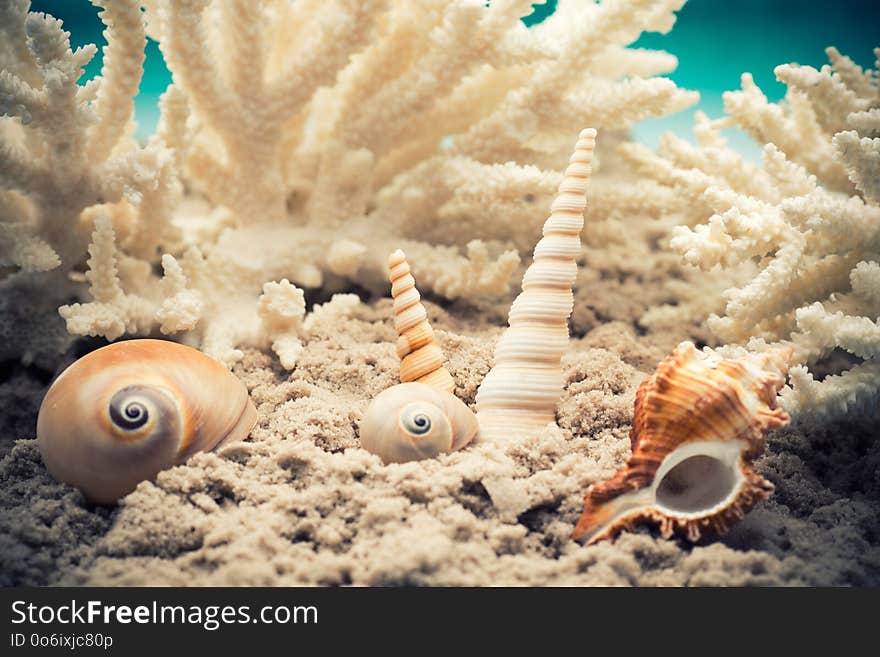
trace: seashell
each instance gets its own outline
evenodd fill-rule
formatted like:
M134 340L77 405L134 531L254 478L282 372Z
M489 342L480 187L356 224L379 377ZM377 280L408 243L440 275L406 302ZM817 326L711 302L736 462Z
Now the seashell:
M694 543L707 531L723 533L754 505L771 494L774 486L754 471L753 460L763 452L765 432L788 423L790 419L785 410L775 408L776 395L786 376L792 349L779 349L732 359L700 355L692 343L683 342L637 390L631 440L633 453L625 466L606 482L592 485L585 495L585 508L572 535L588 544L610 537L644 519L659 522L661 534L666 538L679 531Z
M90 353L69 366L51 385L40 407L37 423L37 440L44 463L52 476L79 489L91 502L110 505L164 469L183 462L195 452L214 449L225 443L245 438L256 423L257 413L245 386L223 366L199 351L173 342L143 339L114 343Z
M476 436L479 427L476 417L466 404L452 394L423 383L409 382L396 385L383 391L373 399L366 411L360 427L361 447L379 456L385 463L404 462L432 457L464 447Z
M479 387L476 400L481 437L499 441L530 434L555 421L556 406L563 390L561 359L568 342L568 320L574 307L572 289L577 273L576 258L580 252L580 238L596 134L595 129L586 129L581 132L543 230L543 236L535 248L533 262L524 275L521 294L514 300L509 313L509 327L496 345L493 367Z
M454 390L454 381L451 375L443 366L443 353L435 341L433 331L427 320L427 314L421 300L403 250L398 249L390 255L388 265L392 287L393 307L395 318L395 327L398 333L397 352L401 359L400 374L400 382L420 382L450 393Z

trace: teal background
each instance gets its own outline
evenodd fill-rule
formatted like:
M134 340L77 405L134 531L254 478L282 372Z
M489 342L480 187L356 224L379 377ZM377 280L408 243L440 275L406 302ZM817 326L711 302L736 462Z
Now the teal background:
M690 0L679 13L675 26L668 35L644 34L634 46L665 50L679 57L679 68L669 76L680 86L701 92L701 100L698 106L668 117L640 122L634 129L635 138L654 146L661 131L670 130L682 136L690 136L694 109L701 109L712 117L722 116L722 91L739 89L741 72L750 72L771 101L783 97L785 87L774 79L773 68L778 64L792 62L819 67L828 61L823 50L832 44L863 67L874 67L873 47L880 46L880 0ZM62 20L74 46L90 43L105 45L98 11L86 0L43 0L32 2L32 11L45 11ZM171 79L156 43L149 40L144 75L136 105L139 137L145 138L153 132L158 116L157 99ZM731 142L751 157L757 156L757 148L741 135L731 134ZM557 0L549 0L546 5L536 6L535 13L523 21L529 24L538 21L552 11ZM85 81L100 71L101 55L100 51L86 71Z

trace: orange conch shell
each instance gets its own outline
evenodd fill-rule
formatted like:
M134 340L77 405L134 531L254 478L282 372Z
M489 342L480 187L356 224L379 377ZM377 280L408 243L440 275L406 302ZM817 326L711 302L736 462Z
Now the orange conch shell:
M786 376L792 349L779 349L732 359L701 355L690 342L683 342L637 390L631 439L633 452L626 465L608 481L592 485L585 494L585 507L572 536L589 544L612 536L642 520L657 521L665 539L680 531L694 543L707 531L723 533L757 502L770 496L774 487L754 470L752 461L763 452L765 432L788 423L790 419L785 410L775 408L775 397Z

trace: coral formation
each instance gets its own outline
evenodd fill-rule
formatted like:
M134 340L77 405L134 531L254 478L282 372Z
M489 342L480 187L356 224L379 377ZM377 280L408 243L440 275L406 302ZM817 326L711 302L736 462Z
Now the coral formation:
M400 244L418 263L422 288L451 299L504 291L541 218L539 201L553 192L571 134L587 123L611 131L688 106L697 96L656 75L673 69L677 60L667 54L625 48L645 30L668 31L683 0L616 0L599 4L562 0L549 20L527 29L519 19L532 10L530 0L368 1L338 0L326 11L275 0L218 2L149 0L144 15L134 0L106 3L107 47L101 79L77 88L76 81L94 47L71 53L59 22L27 11L26 0L4 3L0 142L3 260L22 270L4 280L4 347L8 356L32 358L59 350L59 336L50 340L48 311L63 305L68 330L78 335L173 334L229 365L242 357L242 347L274 348L287 369L296 363L303 313L293 288L338 291L351 279L365 289L383 290L384 254ZM174 80L160 101L161 119L156 134L141 148L126 136L143 55L145 31L158 40ZM43 79L52 66L64 72L59 81Z
M93 218L111 210L127 225L126 246L130 253L154 258L158 246L168 247L174 239L170 213L179 190L171 154L158 139L139 147L130 136L133 102L141 77L145 40L140 9L136 2L98 2L110 45L106 48L101 76L80 87L77 82L97 49L91 45L72 51L60 21L44 14L29 13L27 0L9 0L0 9L0 263L15 268L0 281L2 357L51 362L66 341L56 312L78 289L70 279L85 258ZM106 238L95 248L106 253ZM135 328L135 320L122 320Z
M781 393L785 407L796 417L844 414L878 406L880 399L880 204L878 165L880 161L880 87L876 71L864 71L832 47L826 51L832 63L819 70L793 64L776 67L777 78L788 85L786 100L771 104L747 73L742 77L742 90L724 94L726 117L712 121L698 114L696 129L697 146L667 134L657 155L633 143L620 148L648 176L676 191L682 199L679 210L687 216L686 225L676 228L670 244L690 263L704 268L723 267L728 273L723 280L707 282L719 291L706 297L720 299L707 325L725 343L740 343L755 351L788 344L795 349L790 384ZM739 126L764 146L762 166L750 163L728 148L719 130ZM653 310L653 317L675 315L679 320L696 309L683 303L676 309ZM841 364L822 365L835 351L847 354ZM731 345L725 353L738 353Z

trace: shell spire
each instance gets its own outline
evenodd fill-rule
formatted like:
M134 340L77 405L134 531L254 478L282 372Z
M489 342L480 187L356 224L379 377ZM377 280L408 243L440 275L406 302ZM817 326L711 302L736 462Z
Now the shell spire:
M402 383L413 382L423 383L451 394L455 386L453 378L443 366L443 353L434 338L434 333L427 319L427 313L421 299L404 252L398 249L389 256L389 268L395 325L398 335L397 352L401 360L399 377Z
M755 471L752 461L764 451L764 434L791 421L784 410L775 407L777 392L783 385L793 351L788 347L733 359L701 355L690 342L684 342L641 385L636 394L633 426L631 432L632 454L627 463L608 481L592 485L585 494L585 507L572 536L589 544L610 537L642 520L658 521L661 533L666 539L678 531L695 543L706 532L723 533L753 506L770 495L774 486Z
M583 224L596 137L596 129L586 129L581 132L543 229L543 236L534 249L534 260L523 277L522 291L512 304L509 314L509 327L496 345L493 367L480 386L476 399L481 436L491 440L504 440L529 434L555 421L556 407L564 386L560 362L568 343L568 320L573 309L572 287L577 275L576 259L581 249L580 234Z

